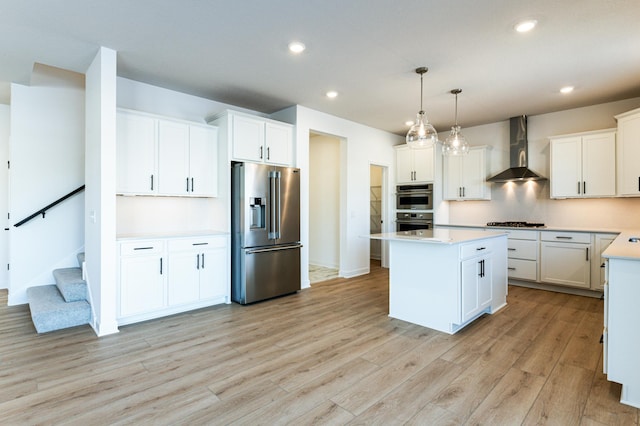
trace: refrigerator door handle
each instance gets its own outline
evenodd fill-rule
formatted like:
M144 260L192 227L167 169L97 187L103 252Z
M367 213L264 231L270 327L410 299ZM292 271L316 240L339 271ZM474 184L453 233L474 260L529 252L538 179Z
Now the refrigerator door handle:
M276 206L276 212L277 214L276 221L275 238L277 239L281 238L281 173L279 170L276 174L276 189L277 193Z
M248 249L246 250L246 254L254 254L275 251L277 251L293 249L302 248L302 244L296 244L294 245L280 246L264 248L254 249Z
M280 209L280 199L281 195L280 188L280 178L281 172L277 171L269 171L269 188L270 194L269 199L270 214L269 225L268 238L274 240L280 238L280 222L281 218Z

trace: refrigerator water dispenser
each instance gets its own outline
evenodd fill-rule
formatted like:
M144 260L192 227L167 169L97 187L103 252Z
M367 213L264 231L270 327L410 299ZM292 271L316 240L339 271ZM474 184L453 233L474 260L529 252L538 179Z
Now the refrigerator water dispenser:
M265 202L265 198L256 197L254 198L250 198L250 229L265 229L266 225L265 216L266 207Z

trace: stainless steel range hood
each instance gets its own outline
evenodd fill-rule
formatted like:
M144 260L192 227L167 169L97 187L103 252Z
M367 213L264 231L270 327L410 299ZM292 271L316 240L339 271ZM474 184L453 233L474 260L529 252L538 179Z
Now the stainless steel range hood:
M527 129L527 119L525 115L510 118L510 168L488 179L487 182L502 182L532 180L545 180L547 179L528 168L528 152Z

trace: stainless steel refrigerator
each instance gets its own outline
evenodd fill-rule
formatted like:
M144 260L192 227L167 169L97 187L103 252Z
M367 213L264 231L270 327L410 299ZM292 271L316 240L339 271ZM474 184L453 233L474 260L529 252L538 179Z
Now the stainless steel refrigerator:
M241 304L247 304L299 291L301 285L300 250L300 169L249 163L233 163L232 168L232 219L231 223L232 241L231 300Z

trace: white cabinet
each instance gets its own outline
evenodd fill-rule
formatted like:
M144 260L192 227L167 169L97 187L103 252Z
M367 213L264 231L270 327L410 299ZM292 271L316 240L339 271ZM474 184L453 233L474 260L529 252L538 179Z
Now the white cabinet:
M599 131L579 133L570 135L556 136L550 138L550 157L551 161L550 174L550 198L581 198L608 197L616 195L616 129L608 129Z
M606 259L601 255L617 236L614 234L594 234L594 253L591 262L591 290L604 291L604 287L606 279L606 273L605 269Z
M159 182L159 193L163 195L217 197L217 147L216 143L217 129L210 126L200 126L164 120L158 120L159 166L160 175Z
M116 193L126 195L156 195L213 197L217 196L217 131L215 127L171 119L128 110L117 110L117 180Z
M166 276L166 262L164 246L164 241L158 240L146 240L120 244L120 271L118 291L119 306L118 317L126 317L157 310L166 306L165 292Z
M461 324L474 317L492 304L492 262L490 246L485 242L462 245L461 248L462 257L461 266Z
M589 289L591 285L590 277L592 249L590 233L556 232L542 232L541 239L541 281L548 283Z
M395 146L396 158L396 184L430 182L434 182L434 163L435 159L434 154L434 147L430 147L418 149L413 149L405 145Z
M443 198L446 200L490 200L491 194L489 185L486 181L487 171L487 147L472 147L466 155L444 157Z
M117 287L118 301L117 317L120 325L132 323L222 303L230 303L229 254L229 237L225 234L196 237L177 237L157 239L124 240L119 243L118 283Z
M116 154L117 158L116 173L116 183L117 193L122 194L151 195L158 194L158 171L156 134L157 128L155 119L149 116L131 112L117 111L116 138Z
M288 166L293 166L293 125L233 111L226 111L219 115L211 118L213 124L222 128L222 133L227 135L227 142L230 147L231 159L238 161L247 161Z
M538 262L539 244L538 240L539 232L527 230L508 230L508 274L509 278L526 280L531 281L538 281Z
M618 141L617 152L617 167L618 187L617 194L621 196L640 196L640 161L637 160L640 158L640 108L616 116Z
M213 298L226 296L226 286L229 281L225 263L227 258L226 237L204 237L202 238L192 238L176 239L168 241L169 249L168 259L169 263L168 272L168 305L176 305L195 302Z

